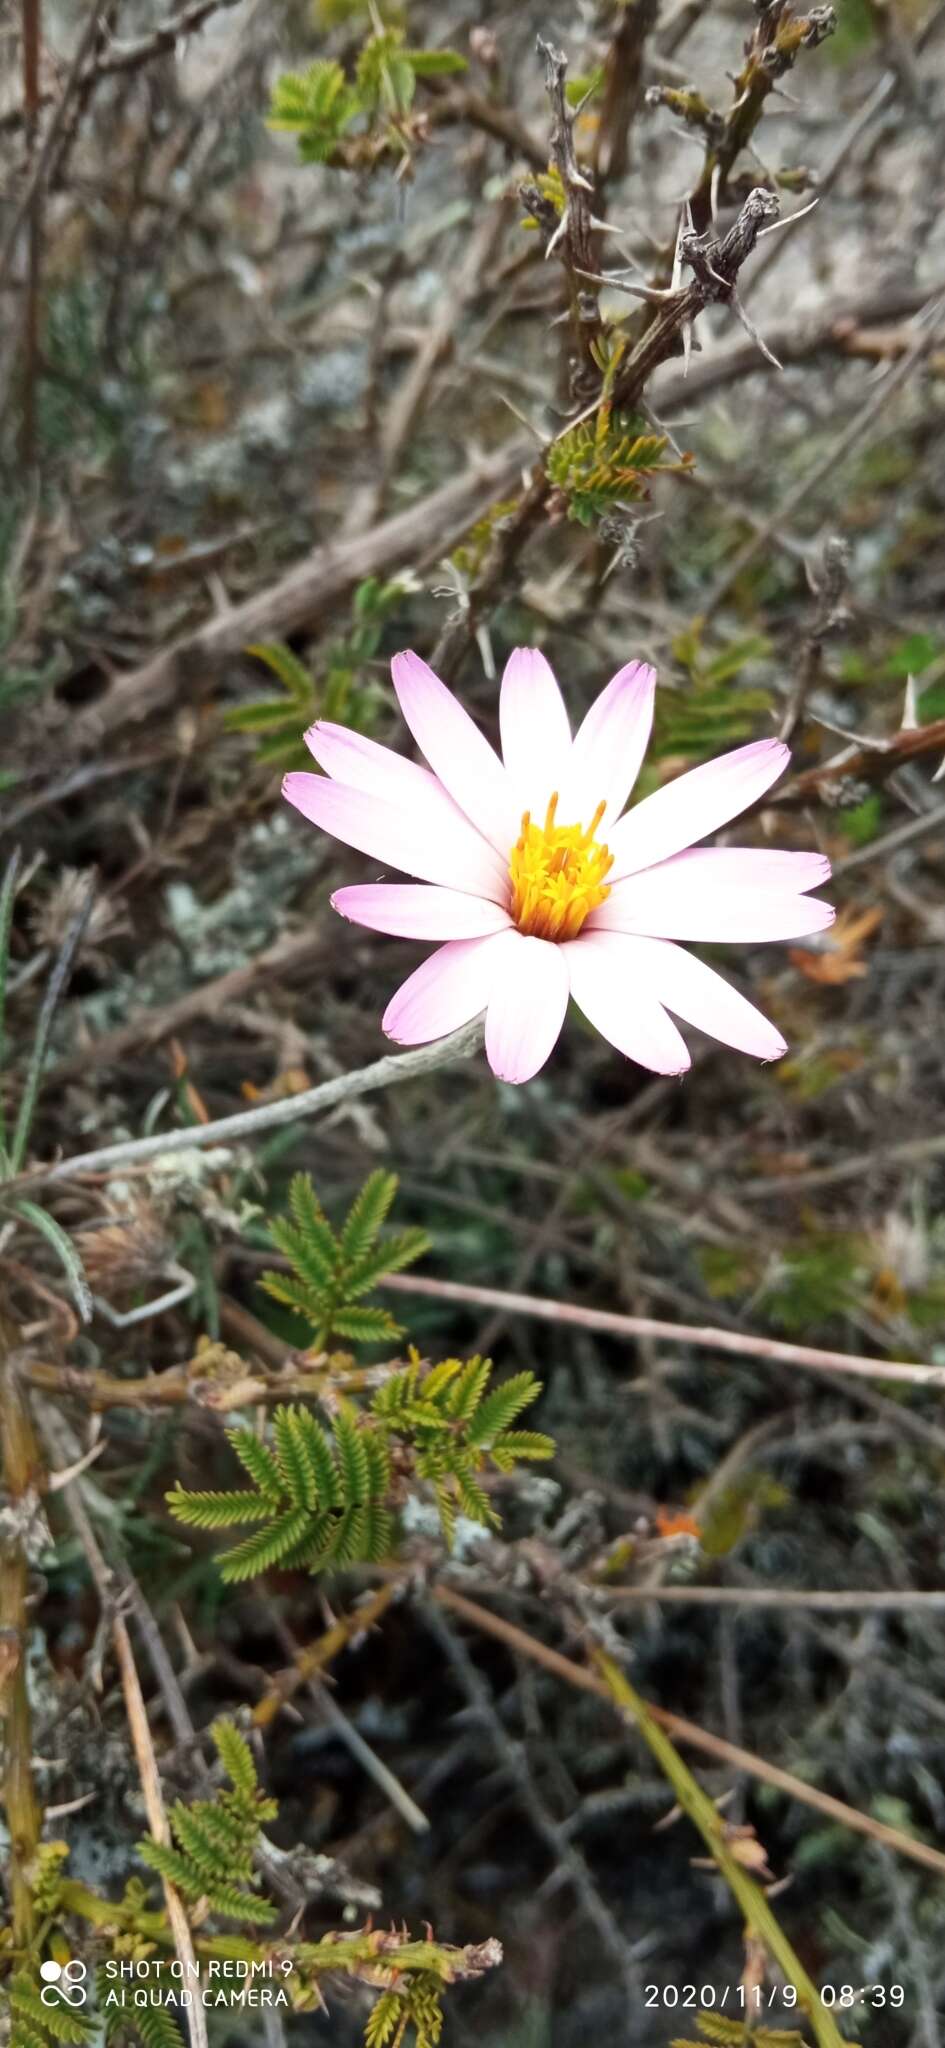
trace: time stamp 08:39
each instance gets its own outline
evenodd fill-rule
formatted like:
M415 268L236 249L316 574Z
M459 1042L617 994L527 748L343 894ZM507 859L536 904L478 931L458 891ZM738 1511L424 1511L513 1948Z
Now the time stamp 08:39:
M668 1984L649 1984L644 1987L644 2004L647 2009L728 2011L755 2016L774 2009L793 2010L799 2007L798 1991L790 1985L769 1990L740 1983L718 1986L708 1983ZM906 1995L903 1985L877 1983L823 1985L819 1992L820 2003L827 2008L847 2011L865 2007L876 2010L902 2008Z

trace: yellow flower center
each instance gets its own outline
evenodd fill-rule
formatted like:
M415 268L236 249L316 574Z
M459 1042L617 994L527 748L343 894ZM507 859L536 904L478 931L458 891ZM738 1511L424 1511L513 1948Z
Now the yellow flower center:
M586 831L580 825L560 826L554 821L559 796L556 791L549 802L543 827L533 823L529 811L524 812L520 837L512 851L509 866L511 886L510 914L521 933L549 940L564 941L576 938L589 914L610 894L605 878L613 863L613 855L594 838L607 804L600 802Z

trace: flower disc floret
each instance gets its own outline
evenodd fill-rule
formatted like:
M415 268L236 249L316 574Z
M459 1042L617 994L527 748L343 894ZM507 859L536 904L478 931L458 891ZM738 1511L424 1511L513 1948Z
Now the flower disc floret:
M556 824L556 814L559 797L556 791L549 802L543 826L534 825L527 809L523 815L520 835L510 855L509 872L511 885L510 914L520 933L560 943L577 937L589 915L611 893L605 879L613 864L613 854L594 837L607 805L601 800L588 827Z

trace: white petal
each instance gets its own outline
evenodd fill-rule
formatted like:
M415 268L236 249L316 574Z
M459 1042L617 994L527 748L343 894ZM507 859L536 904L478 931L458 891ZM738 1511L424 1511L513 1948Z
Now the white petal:
M491 936L447 943L427 958L399 988L388 1005L381 1023L385 1033L400 1044L426 1043L449 1034L485 1011L515 934L504 932Z
M508 946L488 1005L486 1028L486 1054L496 1078L520 1084L532 1078L545 1064L560 1034L568 1003L569 979L563 948L543 940L516 934L517 943Z
M692 770L650 795L623 817L608 835L607 843L614 857L613 880L651 866L691 846L754 804L779 777L791 756L787 746L771 738L744 746Z
M728 870L723 861L722 877L713 874L714 849L682 855L671 861L622 879L589 917L587 928L694 941L760 943L794 939L827 929L835 920L834 908L818 898L723 879Z
M429 882L439 883L505 904L508 894L508 879L493 849L436 788L406 809L320 775L293 771L284 778L283 794L304 816L334 837L384 863Z
M758 1009L709 966L683 948L663 940L644 938L622 938L615 934L599 934L598 940L624 949L624 974L649 987L660 1001L676 1015L722 1043L763 1060L779 1059L787 1049L782 1036Z
M391 667L394 685L403 714L415 740L440 781L463 812L506 859L521 826L512 785L498 756L453 694L415 653L408 651L394 656Z
M691 1063L685 1043L644 976L638 972L633 949L639 943L616 934L584 931L581 936L561 949L566 955L572 996L590 1023L621 1052L652 1072L671 1075L686 1071Z
M650 737L656 677L653 668L636 661L620 669L591 707L575 737L557 811L559 822L588 824L602 799L607 806L598 836L607 837L608 825L619 816L636 780Z
M512 926L509 914L502 906L485 898L449 888L419 884L381 883L343 887L331 896L332 907L345 918L373 930L414 939L443 941L485 936Z
M500 697L500 728L504 763L514 789L519 818L527 808L538 822L542 821L552 794L561 789L571 749L571 736L567 712L555 677L543 654L535 648L517 648L510 655L503 674Z

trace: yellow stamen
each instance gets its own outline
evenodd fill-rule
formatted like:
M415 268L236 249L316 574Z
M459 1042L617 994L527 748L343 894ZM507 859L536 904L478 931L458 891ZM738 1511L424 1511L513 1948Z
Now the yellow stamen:
M533 824L528 810L523 815L520 836L512 851L509 867L511 886L510 912L519 930L528 935L561 942L577 937L589 913L610 894L605 878L613 863L613 855L595 837L607 806L601 800L586 830L579 824L560 826L555 823L559 792L553 793L548 804L543 828Z

